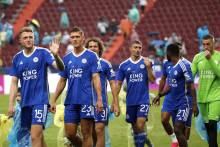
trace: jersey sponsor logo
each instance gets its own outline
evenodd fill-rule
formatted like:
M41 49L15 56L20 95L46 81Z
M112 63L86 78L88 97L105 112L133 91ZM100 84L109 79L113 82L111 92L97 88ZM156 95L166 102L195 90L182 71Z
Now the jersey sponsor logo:
M143 81L143 74L141 73L135 73L135 71L133 71L131 75L130 73L130 82L139 82Z
M79 68L80 69L70 69L70 78L78 77L82 77L83 69Z
M24 64L23 63L22 60L19 64L20 65Z
M84 57L82 60L82 64L83 62L84 64L88 62L87 61Z
M144 69L145 65L144 67L144 64L141 64L140 67L142 69Z
M169 81L169 85L172 87L178 87L177 82L177 80L175 79L170 78Z
M214 78L214 71L212 70L203 70L199 73L201 74L201 78Z
M37 70L33 69L34 70L27 70L22 73L23 79L26 80L33 79L37 79Z
M36 62L34 63L38 62L38 57L34 57L33 60L33 62Z

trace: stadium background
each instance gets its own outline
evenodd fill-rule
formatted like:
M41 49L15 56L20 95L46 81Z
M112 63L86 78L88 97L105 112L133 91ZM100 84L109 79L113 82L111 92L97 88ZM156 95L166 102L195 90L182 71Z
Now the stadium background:
M113 65L116 72L119 64L127 58L129 57L130 53L128 49L128 44L131 39L124 39L121 33L113 35L111 31L104 37L100 35L97 29L97 23L100 17L104 17L109 20L114 18L119 25L125 17L135 2L135 0L66 0L62 3L52 2L49 0L14 0L13 4L8 5L6 9L1 9L1 12L5 13L7 21L11 23L14 29L13 44L2 47L0 51L0 58L3 64L0 68L0 94L0 114L7 114L9 96L7 95L10 83L10 77L7 79L11 64L13 56L21 50L18 40L18 32L20 28L26 25L26 21L30 19L36 19L40 25L38 31L40 38L40 43L45 32L51 33L53 31L69 31L74 26L79 26L84 30L86 38L95 36L99 37L104 41L106 48L104 55L104 58L109 60ZM156 56L156 52L147 50L148 43L147 39L150 32L159 32L158 35L153 36L153 39L158 40L162 40L166 37L169 37L174 32L182 37L186 45L187 55L184 57L191 61L192 61L195 54L199 53L199 47L197 31L197 26L208 26L210 33L214 35L217 41L216 45L216 49L219 50L220 24L220 2L217 0L211 0L209 1L203 0L147 0L147 4L145 8L145 12L144 16L140 15L140 19L135 28L143 45L143 56ZM127 125L124 121L123 115L120 118L112 120L110 123L110 133L113 146L127 146ZM156 146L169 146L171 143L170 138L165 133L160 122L160 108L153 108L155 122L154 127L150 137ZM48 146L56 146L55 137L58 131L57 127L53 126L45 132L45 135ZM67 11L70 23L70 27L66 28L60 28L59 21L61 13L58 10L59 7L64 7ZM208 146L198 135L195 131L193 123L192 132L190 139L189 146ZM60 51L61 58L65 55L67 44L61 44ZM0 3L2 8L3 3ZM158 67L158 72L161 70ZM217 141L220 141L219 136ZM5 143L6 147L9 144ZM57 72L52 70L51 70L51 72ZM152 91L151 92L156 93L156 91Z

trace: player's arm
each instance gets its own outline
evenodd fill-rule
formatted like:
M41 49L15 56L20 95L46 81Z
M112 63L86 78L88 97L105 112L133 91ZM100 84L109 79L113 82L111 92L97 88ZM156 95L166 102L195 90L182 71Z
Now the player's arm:
M100 77L99 73L94 73L92 76L92 78L94 85L97 95L97 98L96 109L98 109L98 114L100 114L103 110L102 95L101 90L101 86Z
M114 113L117 118L120 114L120 109L119 104L118 95L116 87L115 80L114 79L109 81L112 93L113 97L113 101L114 101L113 105L112 105L114 109Z
M198 71L197 63L197 59L196 56L195 56L192 63L191 69L194 79Z
M151 60L148 58L147 57L144 61L145 64L148 72L148 78L149 82L153 84L155 82L156 78L156 77L153 72L151 68Z
M158 95L161 93L165 86L166 82L166 80L167 76L163 75L162 75L159 85ZM157 102L156 106L159 106L160 104L160 98Z
M11 84L10 89L10 98L9 102L8 117L10 118L14 116L15 112L14 105L14 101L16 97L17 93L18 85L18 77L12 76Z
M211 54L207 49L204 53L204 55L208 61L215 73L219 78L220 76L220 66L218 66L212 58Z
M194 113L194 116L198 116L199 112L197 105L196 96L196 90L194 84L194 82L189 82L188 84L187 82L187 86L190 88L190 92L193 100L193 108L192 109Z
M63 62L59 56L58 52L59 50L60 43L58 39L56 37L55 40L52 38L52 43L50 43L49 48L50 46L50 50L53 55L55 59L55 60L52 64L53 68L54 68L60 71L64 71L65 67Z
M63 91L65 87L67 80L68 79L61 76L57 85L55 93L53 99L51 103L51 106L49 110L50 112L55 113L56 111L56 104L55 104L57 99L58 99L60 95Z
M170 92L170 85L169 85L159 93L152 101L152 105L156 105L157 103L160 99L162 97Z

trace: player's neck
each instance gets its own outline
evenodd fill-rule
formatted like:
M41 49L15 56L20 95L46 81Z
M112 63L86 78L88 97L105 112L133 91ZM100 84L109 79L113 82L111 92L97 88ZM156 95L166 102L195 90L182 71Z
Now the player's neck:
M35 46L31 47L33 48L24 48L24 51L25 55L29 56L30 55L33 53Z
M81 47L75 47L74 50L74 54L77 55L81 54L85 49L82 45Z
M171 61L174 67L176 64L177 64L180 59L181 58L175 58L171 59Z
M136 62L140 60L141 56L136 57L138 56L132 56L130 57L133 62Z

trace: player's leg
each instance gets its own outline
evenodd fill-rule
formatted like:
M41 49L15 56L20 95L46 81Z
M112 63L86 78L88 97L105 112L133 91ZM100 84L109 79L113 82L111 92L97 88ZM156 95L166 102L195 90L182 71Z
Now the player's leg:
M46 123L46 121L48 110L48 105L46 104L44 105L34 105L32 108L32 118L31 131L31 135L32 145L33 147L37 146L35 147L41 146L45 147L47 146L45 141L44 139L43 130Z
M89 105L81 105L80 108L80 119L81 127L81 131L83 135L83 145L84 147L91 146L93 145L92 134L93 125L94 121L95 113L94 115L95 111L94 113L94 107Z
M80 105L66 105L65 108L64 117L65 129L66 137L70 140L73 145L79 147L77 146L82 146L82 139L77 134L77 130L80 119L79 113L80 107Z
M220 103L220 101L213 101L215 102L210 102L208 108L209 106L208 120L209 118L209 146L211 147L215 147L219 146L217 144L217 122L219 121L220 111L220 107L219 109Z
M96 147L104 147L105 145L105 126L107 125L108 117L108 108L104 107L106 108L103 108L103 111L98 115L96 110L95 112L95 130L97 138Z
M169 135L173 134L173 129L170 123L169 122L171 114L170 112L162 111L161 114L161 122L164 128L164 129L167 133Z
M175 133L180 147L185 147L189 146L187 145L187 141L183 133L183 128L184 130L185 124L184 123L176 122L175 121L174 130Z
M190 134L191 124L192 114L192 110L190 110L189 113L188 117L184 130L184 134L187 140L187 144L188 143Z

